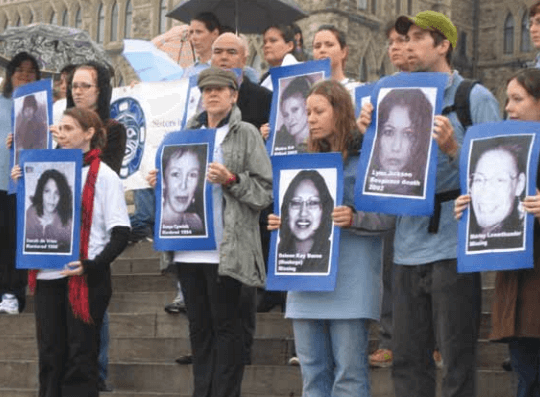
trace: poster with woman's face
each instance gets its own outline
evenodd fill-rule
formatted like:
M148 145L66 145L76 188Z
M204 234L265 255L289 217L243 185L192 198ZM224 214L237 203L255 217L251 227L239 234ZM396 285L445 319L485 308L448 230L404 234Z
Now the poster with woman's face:
M275 275L326 275L330 273L331 267L333 224L331 214L335 206L337 191L337 170L333 168L323 168L304 170L294 169L281 171L279 177L279 203L281 210L281 227L278 235L277 252L275 270Z
M526 195L528 184L528 164L534 135L512 135L492 138L475 139L471 141L468 172L469 178L469 194L471 198L471 203L467 221L467 253L506 252L521 250L525 248L525 235L526 231L525 212L520 204Z
M43 90L14 98L14 111L15 119L14 138L13 143L15 151L15 163L19 163L19 152L23 149L47 149L49 138L48 125L49 127L48 110L48 100L47 91Z
M161 214L159 234L160 238L207 237L207 217L205 212L206 204L205 193L206 185L205 180L209 150L208 144L181 144L164 146L161 158L162 185Z
M368 174L364 186L364 194L370 194L419 198L424 198L426 193L427 166L432 146L432 131L437 88L408 88L382 88L379 93L377 107L377 119L375 139L369 162Z
M72 235L74 215L74 200L75 164L71 162L26 162L23 171L25 182L25 202L24 243L23 254L58 254L71 255L73 251L72 246Z

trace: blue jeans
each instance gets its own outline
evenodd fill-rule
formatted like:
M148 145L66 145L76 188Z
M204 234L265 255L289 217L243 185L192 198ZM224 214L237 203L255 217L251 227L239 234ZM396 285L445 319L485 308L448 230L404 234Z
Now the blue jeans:
M153 231L155 215L155 198L154 189L150 188L146 189L138 189L133 191L135 211L130 217L131 227L134 234L147 232L146 231L148 227Z
M513 371L518 375L518 384L516 397L540 397L540 340L532 338L521 338L511 341L509 344Z
M303 381L303 397L370 397L370 383L368 361L368 320L364 319L329 320L315 320L293 319L293 328L296 346L296 351L300 362Z
M100 380L106 381L108 376L108 361L109 339L109 319L108 310L106 310L103 317L103 321L100 330L100 340L98 358L98 372Z

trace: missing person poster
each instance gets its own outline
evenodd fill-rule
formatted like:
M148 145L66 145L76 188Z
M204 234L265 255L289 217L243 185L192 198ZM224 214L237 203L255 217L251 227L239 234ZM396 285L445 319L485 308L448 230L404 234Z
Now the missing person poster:
M355 116L357 119L360 115L362 107L367 103L371 103L371 96L376 83L370 83L364 84L359 86L355 88Z
M468 130L463 143L460 161L460 181L462 194L470 195L470 203L460 219L458 229L458 272L468 272L533 268L533 238L534 216L525 212L521 203L526 196L536 195L536 184L538 160L540 145L537 135L540 131L538 123L514 121L506 121L498 123L487 123L472 127Z
M306 100L311 87L317 82L330 77L330 59L311 61L288 66L271 68L270 73L274 89L273 93L269 124L270 128L269 136L266 143L268 152L270 156L297 154L307 152L307 142L309 134L306 106Z
M82 152L78 150L65 150L26 150L21 152L20 157L22 176L16 183L17 191L17 252L16 267L22 269L61 269L69 262L78 260L79 255L81 197L81 182Z
M49 125L52 124L52 80L48 79L44 79L24 85L15 89L13 93L12 123L13 127L13 139L10 152L10 170L16 164L20 164L20 157L21 150L40 149L47 149L52 148L52 138L49 132ZM10 179L9 193L15 193L15 187Z
M272 232L268 267L267 290L297 291L332 291L335 287L337 271L340 227L334 227L331 214L335 206L341 205L343 197L343 166L341 153L326 153L276 157L273 162L274 213L281 217L281 228Z
M356 206L359 210L400 215L431 215L434 207L435 184L437 160L437 145L432 136L435 115L441 113L444 89L448 76L442 73L401 73L381 80L374 87L371 101L374 107L372 121L365 134L358 170L358 176L355 188Z
M203 130L187 130L171 133L166 136L156 155L156 167L158 171L158 177L155 191L156 195L156 219L154 233L154 249L161 251L202 250L216 249L216 240L214 234L214 196L219 194L207 180L207 169L214 156L214 148L215 130L209 128Z

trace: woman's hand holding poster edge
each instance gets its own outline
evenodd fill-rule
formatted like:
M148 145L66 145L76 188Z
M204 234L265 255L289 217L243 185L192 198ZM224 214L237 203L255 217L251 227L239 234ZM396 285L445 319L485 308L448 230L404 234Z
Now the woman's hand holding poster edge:
M20 269L62 269L67 263L79 260L81 196L82 155L80 150L63 149L65 150L25 150L20 152L20 160L22 176L15 184L17 191L17 248L16 267Z
M510 270L533 267L533 242L534 216L525 212L521 204L525 196L532 196L536 194L537 169L540 149L539 127L537 122L506 121L498 123L489 123L472 126L468 130L463 143L460 160L460 180L461 194L468 194L472 200L463 212L458 225L458 272L470 272L504 270Z
M306 108L306 99L312 85L319 81L331 77L330 59L312 61L286 66L271 68L270 73L274 89L269 121L270 131L266 144L268 152L270 156L297 154L307 152L307 139L309 135Z
M157 182L155 190L156 198L156 219L154 233L154 248L159 251L204 250L210 250L217 249L214 234L213 197L211 184L206 181L207 168L213 158L215 134L215 129L204 129L200 130L186 130L167 134L156 154Z
M359 164L357 181L355 187L355 204L358 210L391 214L424 216L433 214L437 158L437 145L432 136L435 115L441 113L445 86L449 76L444 73L400 73L381 79L374 87L371 101L375 110L372 116L372 121L365 134Z
M342 204L343 196L343 161L340 153L326 153L324 154L306 154L291 156L281 156L273 158L272 163L273 167L274 213L281 217L281 228L272 232L268 265L267 289L289 291L334 291L336 281L340 234L340 227L334 226L331 214L334 208Z

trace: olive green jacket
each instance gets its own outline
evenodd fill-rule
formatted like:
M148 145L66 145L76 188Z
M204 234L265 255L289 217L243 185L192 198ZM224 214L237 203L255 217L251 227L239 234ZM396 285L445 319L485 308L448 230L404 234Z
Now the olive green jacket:
M264 287L266 279L266 274L262 251L259 228L259 213L272 202L272 167L261 135L257 129L251 124L241 121L241 112L235 105L231 112L229 120L229 130L222 144L224 164L227 169L238 176L238 183L223 188L223 239L220 246L220 260L217 274L224 276L229 276L249 286ZM198 115L190 120L186 126L190 129L197 129L202 127ZM169 265L173 260L173 252L167 254Z

